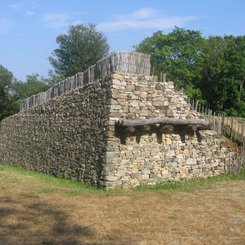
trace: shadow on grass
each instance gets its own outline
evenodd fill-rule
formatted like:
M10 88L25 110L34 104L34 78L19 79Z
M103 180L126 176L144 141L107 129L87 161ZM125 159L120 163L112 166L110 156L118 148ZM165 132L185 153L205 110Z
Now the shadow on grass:
M16 244L20 245L24 244L65 245L103 245L101 244L107 245L112 243L105 242L101 243L93 242L91 241L96 241L96 230L90 226L83 226L72 223L68 215L58 207L44 202L35 196L34 200L23 195L14 198L6 197L1 197L0 204L0 245L9 245ZM124 244L115 242L114 244Z

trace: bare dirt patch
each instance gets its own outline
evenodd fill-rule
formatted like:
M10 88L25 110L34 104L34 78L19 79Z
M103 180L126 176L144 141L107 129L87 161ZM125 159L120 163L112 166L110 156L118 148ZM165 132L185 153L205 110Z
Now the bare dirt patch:
M87 245L118 244L134 244L138 245L153 244L174 244L178 245L187 244L237 244L245 245L245 181L232 181L216 183L212 188L194 190L189 192L165 190L157 191L121 191L115 192L93 191L83 191L73 194L68 191L69 187L62 186L31 176L25 175L7 170L0 170L0 244L6 245L11 244L65 244L70 245L83 244Z

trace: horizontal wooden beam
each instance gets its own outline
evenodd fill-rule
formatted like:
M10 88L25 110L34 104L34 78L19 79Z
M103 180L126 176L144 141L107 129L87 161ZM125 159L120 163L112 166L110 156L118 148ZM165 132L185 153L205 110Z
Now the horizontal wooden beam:
M135 120L127 119L119 120L117 125L127 127L131 126L135 127L138 126L153 125L157 124L170 125L177 125L190 126L195 125L209 128L210 127L210 123L204 120L200 119L183 119L171 118L164 117L160 118L143 119Z

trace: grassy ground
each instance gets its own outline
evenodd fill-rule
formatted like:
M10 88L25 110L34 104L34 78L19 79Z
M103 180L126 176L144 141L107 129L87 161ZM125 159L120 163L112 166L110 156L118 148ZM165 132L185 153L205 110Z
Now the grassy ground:
M83 185L78 182L56 178L0 163L0 245L17 244L65 244L70 245L83 244L87 245L132 244L140 245L151 244L174 244L178 245L187 244L237 244L245 244L245 172L238 175L225 175L204 180L199 180L161 184L153 187L142 186L133 190L102 191Z

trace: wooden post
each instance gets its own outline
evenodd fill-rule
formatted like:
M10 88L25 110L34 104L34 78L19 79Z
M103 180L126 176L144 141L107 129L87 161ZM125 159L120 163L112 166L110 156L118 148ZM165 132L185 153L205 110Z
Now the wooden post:
M212 120L212 111L213 110L209 109L208 116L208 120L211 124L212 122L211 123Z
M245 124L242 124L242 137L245 141Z
M244 164L245 166L245 124L242 124L242 142L243 140L242 150L243 154L242 155L242 164Z
M218 132L220 136L221 134L221 122L220 117L221 119L220 114L218 114Z
M155 70L155 69L153 66L152 71L152 76L156 75L154 74Z
M199 111L202 115L202 110L203 106L201 103L200 107L200 111Z
M241 139L242 143L241 150L241 163L244 167L245 165L245 124L241 124L242 128L241 133Z
M224 112L222 115L221 129L221 134L224 133Z
M234 117L233 126L233 136L236 141L237 135L237 121Z
M213 122L214 128L217 132L216 123L216 112L214 112L213 115Z
M233 117L231 117L231 121L230 130L230 137L232 141L233 135Z
M238 136L240 139L242 132L242 123L241 125L238 121Z
M199 103L197 99L195 106L195 109L197 112L198 108L198 103Z

